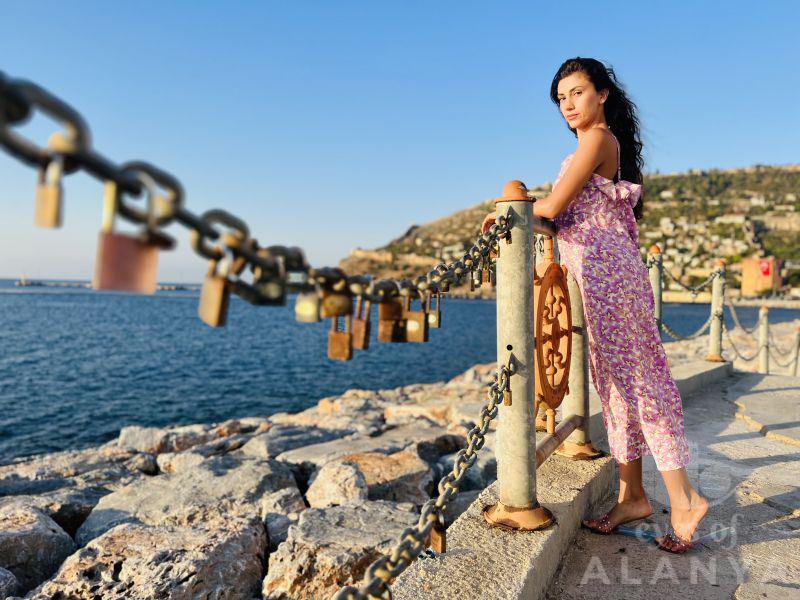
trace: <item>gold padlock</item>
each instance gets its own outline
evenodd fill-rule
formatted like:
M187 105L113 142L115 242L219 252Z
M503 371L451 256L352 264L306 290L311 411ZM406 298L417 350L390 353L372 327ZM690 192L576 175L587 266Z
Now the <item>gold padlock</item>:
M438 291L433 294L427 294L427 301L428 305L427 310L429 327L436 328L441 328L441 301L442 297L440 292ZM435 307L432 306L434 298L436 301Z
M370 314L371 312L371 302L368 300L365 301L362 296L358 296L356 303L356 309L352 324L353 334L353 347L357 349L364 350L368 349L371 330Z
M198 315L203 322L212 327L221 327L226 325L230 299L231 285L224 267L220 269L219 260L209 260L209 268L202 286L198 310Z
M379 342L391 342L398 343L407 341L405 331L407 322L403 317L403 302L401 298L397 297L393 297L381 302L378 307L379 311L378 333L377 338Z
M352 348L351 315L344 316L345 322L345 327L344 331L338 331L338 324L339 316L332 317L331 331L329 331L328 344L328 359L347 361L352 359Z
M64 168L63 159L60 155L56 155L45 167L40 167L36 191L35 216L34 221L36 226L43 228L58 228L62 227L63 201L63 191L62 180Z
M320 309L320 298L316 291L310 292L302 292L298 294L295 304L295 317L298 322L311 323L319 322L321 320Z
M429 342L429 328L426 308L424 300L420 297L421 308L417 312L410 309L411 298L410 293L405 299L404 313L403 315L406 320L406 340L409 342Z
M95 289L124 291L145 294L155 294L157 284L158 247L167 247L175 241L161 233L146 231L138 236L116 233L113 230L119 202L119 191L116 183L109 181L105 183L104 193L103 216L102 227L99 236L94 275L91 286Z

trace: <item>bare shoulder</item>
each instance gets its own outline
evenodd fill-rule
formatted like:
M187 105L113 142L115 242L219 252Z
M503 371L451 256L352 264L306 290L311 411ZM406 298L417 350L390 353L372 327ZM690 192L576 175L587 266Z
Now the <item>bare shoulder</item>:
M610 132L606 132L599 128L593 128L586 132L579 141L579 148L583 147L587 149L598 150L602 149L604 145L610 142L612 143Z

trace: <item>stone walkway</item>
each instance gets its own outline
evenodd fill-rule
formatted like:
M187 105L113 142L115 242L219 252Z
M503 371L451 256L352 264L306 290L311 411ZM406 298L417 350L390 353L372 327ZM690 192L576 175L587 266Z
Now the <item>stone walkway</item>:
M701 535L730 526L730 535L721 541L708 543L682 556L659 550L654 543L619 534L601 536L581 528L548 593L549 599L630 598L800 598L800 407L800 389L797 378L736 372L724 382L684 398L686 429L692 455L688 476L710 503L710 509L700 528ZM661 533L669 521L667 492L651 456L644 457L644 482L655 514L640 522L640 528ZM602 515L614 505L618 492L618 469L614 464L614 487L607 501L597 507L591 516ZM602 449L609 449L599 434L594 438Z

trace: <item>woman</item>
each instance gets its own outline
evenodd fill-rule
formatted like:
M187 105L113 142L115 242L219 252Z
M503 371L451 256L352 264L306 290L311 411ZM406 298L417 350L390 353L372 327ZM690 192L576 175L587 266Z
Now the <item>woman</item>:
M664 550L681 553L693 548L693 534L708 509L708 502L691 486L685 467L691 459L684 431L682 404L678 388L672 379L654 316L654 299L646 268L639 254L637 220L642 217L642 157L636 108L617 81L612 69L593 59L577 57L563 62L551 84L551 97L579 142L576 151L565 158L551 194L534 202L533 214L553 220L558 228L558 245L561 261L576 279L583 301L587 323L590 373L602 401L602 412L612 455L619 464L620 484L618 502L603 518L582 520L584 526L603 535L613 532L618 525L648 517L653 512L642 484L642 456L651 453L669 491L672 530L655 541ZM485 218L482 229L485 233L496 219L493 212Z

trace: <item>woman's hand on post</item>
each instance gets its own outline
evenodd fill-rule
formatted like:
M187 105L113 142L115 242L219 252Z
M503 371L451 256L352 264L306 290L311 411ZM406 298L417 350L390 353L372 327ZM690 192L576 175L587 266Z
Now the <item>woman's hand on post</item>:
M496 212L491 212L485 217L481 226L481 234L486 233L496 221L497 216Z

